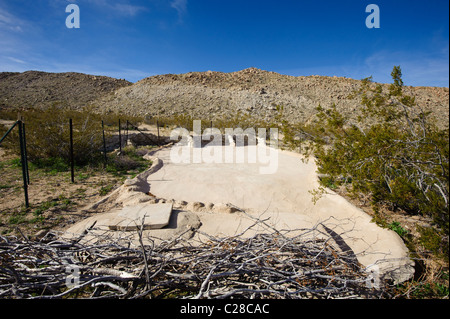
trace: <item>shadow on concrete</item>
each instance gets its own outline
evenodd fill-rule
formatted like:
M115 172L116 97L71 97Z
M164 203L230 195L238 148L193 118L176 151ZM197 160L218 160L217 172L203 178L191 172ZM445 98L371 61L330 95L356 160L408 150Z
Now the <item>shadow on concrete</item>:
M357 258L355 253L340 235L331 229L326 226L322 224L323 225L321 225L324 229L333 239L334 240L338 247L344 254L347 259L352 261L357 262Z

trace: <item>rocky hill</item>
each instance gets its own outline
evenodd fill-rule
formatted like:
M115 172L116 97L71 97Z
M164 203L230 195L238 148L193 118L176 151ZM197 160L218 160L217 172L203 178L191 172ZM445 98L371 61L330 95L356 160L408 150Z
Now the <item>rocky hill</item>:
M278 113L276 105L284 105L284 113L290 121L307 121L312 118L318 105L329 106L334 103L345 114L350 117L358 113L359 101L348 99L348 95L359 87L361 81L347 78L320 76L289 76L252 68L230 73L206 71L181 74L169 74L152 76L133 84L126 81L104 77L73 73L62 73L58 74L38 72L10 73L0 73L0 107L45 107L59 101L72 108L78 108L89 105L99 112L118 112L122 114L155 117L168 117L178 114L186 114L198 119L213 120L235 114L239 112L252 114L261 119L271 121ZM433 87L405 87L406 92L416 97L416 101L426 110L432 111L440 126L448 127L449 107L449 89Z
M283 105L285 114L290 121L308 121L315 113L315 108L319 103L323 106L329 106L335 103L339 109L349 116L354 116L359 106L359 101L348 99L348 95L360 86L360 80L338 77L316 76L298 77L283 75L254 68L250 68L238 72L226 73L207 71L174 75L174 74L159 75L146 78L130 86L123 87L97 101L96 105L99 110L125 113L134 115L161 116L165 117L180 113L188 114L199 119L216 119L238 112L251 113L262 119L268 120L273 119L277 112L276 105ZM449 89L432 87L406 87L406 91L416 97L416 101L427 110L432 110L440 125L448 125L448 113Z
M28 71L22 73L4 72L0 73L0 109L5 108L24 109L31 108L45 108L57 103L63 106L75 109L81 108L91 103L100 97L114 91L119 88L133 84L127 81L101 76L96 76L77 73L52 73L33 71Z

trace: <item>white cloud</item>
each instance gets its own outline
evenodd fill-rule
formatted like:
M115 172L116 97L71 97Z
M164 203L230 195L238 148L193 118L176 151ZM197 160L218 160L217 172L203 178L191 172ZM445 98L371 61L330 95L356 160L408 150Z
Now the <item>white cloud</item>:
M13 70L15 65L17 67L20 60L23 53L27 51L28 47L27 43L23 41L23 38L27 36L25 31L31 30L31 24L27 21L14 15L4 4L0 2L0 72L4 70ZM17 58L17 62L13 60ZM24 67L22 65L18 67Z
M128 4L124 4L118 3L110 6L117 12L122 14L123 15L127 16L132 17L143 11L147 10L145 7L132 5Z
M342 64L309 66L309 67L284 70L279 70L280 73L298 76L318 75L347 77L359 80L367 77L372 76L374 82L385 83L392 83L391 73L394 66L400 65L404 84L408 86L430 86L449 87L449 59L448 40L435 44L434 49L415 51L399 51L381 50L373 53L366 57L354 56L352 60L343 62Z
M173 0L170 4L170 6L176 10L178 14L179 20L180 21L182 21L184 15L186 14L187 10L187 0Z
M6 8L0 7L0 31L17 32L21 32L23 31L23 27L25 23L23 20L8 12Z
M21 59L10 56L0 55L0 72L23 72L29 70L29 66L27 62Z
M157 74L154 72L146 72L143 70L126 67L118 66L105 60L103 63L89 61L78 63L75 61L71 62L63 61L52 61L48 60L44 57L33 57L27 60L27 62L17 58L9 56L0 56L0 71L6 71L23 72L29 70L33 70L58 73L71 72L75 72L94 75L105 76L121 79L125 79L131 82L135 82L145 78Z
M117 14L122 16L133 17L142 12L147 10L147 8L142 6L130 4L128 1L122 1L118 3L117 2L119 1L114 1L117 3L112 3L112 1L102 0L87 0L91 3L95 4L95 5L103 8L104 9L109 10Z
M394 65L396 66L400 65L402 71L404 84L414 86L449 86L449 75L448 71L449 67L448 42L447 49L439 47L435 52L419 52L419 53L400 51L394 52L385 50L377 52L366 58L363 67L369 74L373 76L374 81L388 83L392 82L390 74Z
M20 59L8 56L6 56L6 58L13 62L21 64L25 64L28 63Z

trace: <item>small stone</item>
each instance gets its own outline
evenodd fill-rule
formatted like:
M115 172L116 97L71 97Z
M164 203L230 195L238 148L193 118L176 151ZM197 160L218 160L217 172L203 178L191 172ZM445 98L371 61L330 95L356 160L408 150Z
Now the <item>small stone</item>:
M47 234L47 230L43 230L45 229L38 231L34 236L34 238L38 239L38 240L43 238Z
M186 201L182 200L177 203L181 206L186 206L188 203Z
M199 211L201 209L205 207L206 206L202 203L200 202L193 202L188 204L188 210L195 211Z

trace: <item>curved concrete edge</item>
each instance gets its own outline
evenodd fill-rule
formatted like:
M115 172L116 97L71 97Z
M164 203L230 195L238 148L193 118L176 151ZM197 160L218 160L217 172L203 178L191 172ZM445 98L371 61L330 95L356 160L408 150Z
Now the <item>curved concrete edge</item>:
M83 210L88 211L92 211L97 209L101 205L107 202L112 200L116 201L118 195L126 189L128 193L129 192L135 192L140 193L134 195L138 195L144 192L146 187L148 187L148 183L147 180L148 176L154 173L160 169L163 165L163 161L157 157L153 156L149 153L143 156L147 160L152 161L152 165L148 169L141 173L136 176L135 178L126 180L124 183L112 192L96 202L85 207ZM133 195L129 193L127 196Z
M367 272L376 274L380 280L388 280L397 284L413 278L415 271L415 263L411 258L410 253L403 240L397 233L392 230L380 227L374 222L372 217L360 208L356 207L346 199L331 190L327 190L327 193L315 204L319 207L316 219L328 228L328 233L333 232L333 236L346 243L361 264L365 267ZM344 210L339 211L330 211L325 202L331 199Z
M396 284L403 282L412 278L415 272L415 263L410 257L409 251L401 238L398 234L391 230L380 227L373 222L370 216L363 212L361 216L347 220L343 220L339 223L336 221L323 221L321 225L324 230L332 237L336 245L354 255L361 264L365 267L365 271L372 274L378 280L387 280Z
M414 275L414 262L410 257L409 251L400 236L392 230L382 228L372 221L372 217L361 209L356 207L344 198L329 189L326 194L314 206L314 214L301 214L284 212L267 214L264 216L270 218L271 222L276 228L283 227L291 228L300 227L308 228L320 223L327 225L334 231L333 236L346 243L362 266L366 268L367 272L372 273L376 270L376 274L379 279L392 281L398 283L411 279ZM249 224L236 216L224 215L220 213L232 213L237 210L229 209L234 205L208 203L194 202L185 202L183 208L200 214L206 211L213 212L215 214L201 214L202 231L212 234L221 234L233 236L241 226ZM299 154L288 151L280 151L284 154L298 158L302 158ZM316 173L313 180L308 179L308 183L312 185L318 185L318 178ZM338 206L342 209L333 209ZM305 203L309 207L313 205ZM307 161L313 160L308 157ZM252 211L244 208L248 212Z
M315 223L327 221L329 217L336 218L334 222L327 224L332 231L349 246L361 264L365 267L367 272L375 275L379 279L388 279L398 283L411 279L414 274L414 263L409 257L409 252L402 240L395 232L382 228L371 222L371 217L358 208L361 214L354 215L347 228L344 224L350 220L342 216L333 216L328 210L321 216L317 216L283 213L270 216L272 223L275 227L296 227L300 225L311 228ZM85 233L93 223L97 223L96 232L103 228L101 220L111 218L118 214L113 208L147 202L157 202L162 199L157 199L149 193L150 187L148 177L162 168L164 164L162 159L156 156L157 151L144 155L145 158L152 161L151 167L134 178L130 179L106 197L89 206L88 210L95 210L103 205L113 211L97 215L81 222L69 229L69 233L75 234ZM174 209L189 212L190 220L194 224L181 226L192 230L200 228L206 233L232 236L237 234L242 227L250 225L250 221L243 219L234 205L178 201L167 199L161 200L174 202ZM179 233L175 231L165 231L166 239ZM337 194L332 194L347 204L352 205ZM358 223L357 229L353 226ZM181 214L180 216L189 216Z

